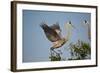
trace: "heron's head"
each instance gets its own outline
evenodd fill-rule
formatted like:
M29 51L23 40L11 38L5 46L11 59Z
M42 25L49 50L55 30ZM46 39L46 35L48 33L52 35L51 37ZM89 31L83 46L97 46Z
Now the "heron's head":
M69 23L70 24L72 24L70 20Z

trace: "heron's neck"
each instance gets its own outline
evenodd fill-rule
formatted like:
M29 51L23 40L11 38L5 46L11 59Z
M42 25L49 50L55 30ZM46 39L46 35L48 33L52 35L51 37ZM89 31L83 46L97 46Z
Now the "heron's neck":
M72 34L71 28L69 31L68 29L67 35L65 37L65 41L68 41L71 37L71 32Z

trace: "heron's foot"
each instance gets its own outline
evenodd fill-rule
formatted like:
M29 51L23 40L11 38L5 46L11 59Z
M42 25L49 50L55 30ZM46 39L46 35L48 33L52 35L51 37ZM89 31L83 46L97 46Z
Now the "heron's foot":
M49 49L53 51L55 49L52 47Z
M51 53L58 55L59 53L58 52L53 49L55 48L51 48Z

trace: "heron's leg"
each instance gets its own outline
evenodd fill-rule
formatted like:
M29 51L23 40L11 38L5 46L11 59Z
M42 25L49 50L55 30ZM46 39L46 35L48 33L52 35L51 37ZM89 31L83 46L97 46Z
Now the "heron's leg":
M53 48L51 46L50 51L52 57L53 55Z
M54 49L56 48L51 47L50 50L51 50L51 54L55 53L56 54L58 55L60 53L57 53Z

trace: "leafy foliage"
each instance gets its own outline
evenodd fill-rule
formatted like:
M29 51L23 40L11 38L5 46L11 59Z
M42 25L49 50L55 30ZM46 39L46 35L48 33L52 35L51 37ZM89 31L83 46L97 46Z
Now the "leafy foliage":
M50 51L51 54L49 58L52 60L50 61L61 61L61 53L57 52L53 50Z
M57 56L52 56L50 57L51 61L61 61L61 56L59 55L60 56L55 55Z
M79 60L86 59L90 58L91 50L89 43L86 43L82 41L77 40L79 41L75 44L72 44L71 42L69 50L70 48L71 52L70 50L71 56L72 57L68 59L71 60Z
M70 43L68 50L69 49L70 50L70 54L71 54L70 58L63 59L61 55L64 54L62 53L64 52L60 53L56 51L51 51L50 53L50 57L49 57L51 61L58 61L71 60L77 60L90 59L91 57L91 49L90 44L79 40L77 42L73 44L74 43Z

